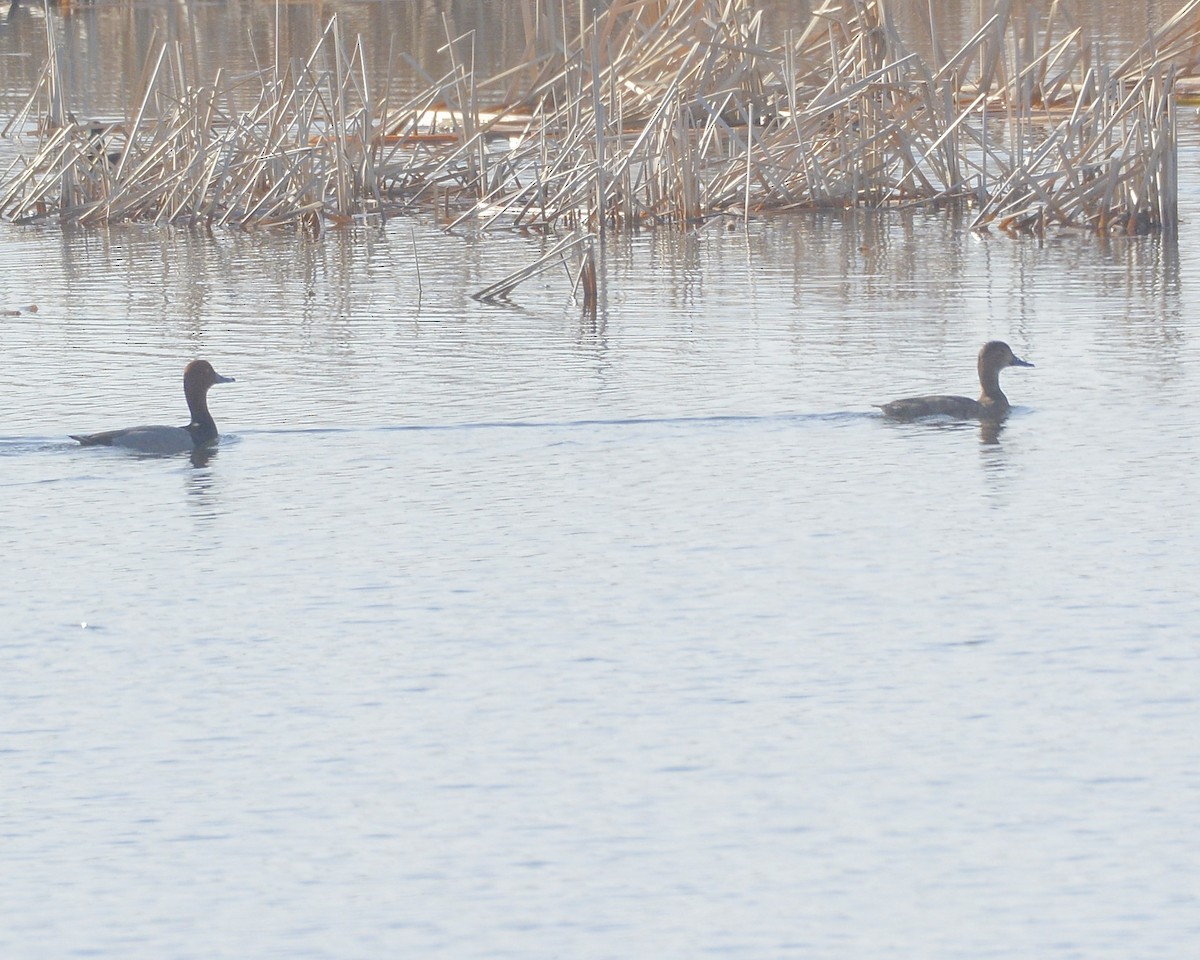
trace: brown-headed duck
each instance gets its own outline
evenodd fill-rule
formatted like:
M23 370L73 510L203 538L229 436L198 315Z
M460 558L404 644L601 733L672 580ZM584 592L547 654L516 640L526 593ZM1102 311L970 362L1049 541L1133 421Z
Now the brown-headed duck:
M212 443L218 438L218 431L207 404L207 393L211 386L218 383L234 382L234 378L219 375L207 360L194 360L184 370L184 391L191 417L190 423L184 427L158 425L133 427L71 437L85 446L113 446L144 453L171 454L192 451Z
M1007 343L1000 341L990 341L981 348L977 363L981 392L979 400L961 396L939 395L900 399L879 406L885 416L899 420L910 420L932 416L941 416L960 419L999 420L1007 416L1011 405L999 385L999 371L1010 366L1033 367L1031 363L1016 357Z

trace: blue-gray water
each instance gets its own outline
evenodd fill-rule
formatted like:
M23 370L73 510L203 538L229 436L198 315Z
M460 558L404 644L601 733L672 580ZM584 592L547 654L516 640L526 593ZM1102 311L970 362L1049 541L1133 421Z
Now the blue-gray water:
M4 956L197 957L561 956L1172 957L1200 937L1198 719L1196 474L1200 420L1194 259L1176 264L1157 242L971 240L942 219L867 219L752 224L751 236L711 231L683 244L649 236L611 251L607 313L597 331L568 308L565 277L518 292L519 308L483 307L465 296L529 253L527 240L465 242L419 226L415 245L426 254L418 308L409 222L367 237L214 239L123 230L87 238L5 231L6 304L40 307L3 321L0 551L6 559L1 657ZM239 378L210 395L225 440L205 464L75 447L67 432L183 417L179 368L194 355ZM1038 366L1004 375L1017 410L993 444L976 427L887 424L869 402L931 389L971 390L978 343L1003 336Z
M944 215L779 218L682 237L644 235L606 248L607 298L597 324L580 320L565 273L520 286L510 307L482 306L468 295L539 254L538 240L449 236L423 218L306 241L287 234L195 234L134 228L84 233L0 226L0 558L0 956L8 958L696 958L1110 958L1190 956L1200 938L1200 538L1196 518L1200 456L1200 126L1186 114L1179 245L1148 239L973 237ZM199 355L238 380L210 394L223 441L210 459L145 458L73 445L66 434L145 422L183 423L180 372ZM870 406L901 395L975 391L974 354L985 339L1004 338L1037 368L1007 370L1002 381L1017 410L996 438L971 425L888 424Z

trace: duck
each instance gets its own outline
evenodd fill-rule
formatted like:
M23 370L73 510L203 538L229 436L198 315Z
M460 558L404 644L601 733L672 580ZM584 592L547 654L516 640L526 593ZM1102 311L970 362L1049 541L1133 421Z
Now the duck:
M940 416L963 420L976 419L986 421L997 421L1006 417L1012 407L1000 388L999 375L1001 370L1011 366L1034 367L1034 364L1017 357L1007 343L996 340L984 344L978 355L977 366L981 389L980 399L976 400L964 396L938 395L907 398L876 405L887 418L906 421L933 416Z
M207 393L214 384L235 382L235 378L219 375L209 361L197 359L189 363L184 370L184 392L191 417L189 424L183 427L160 425L138 426L90 434L70 435L83 446L111 446L151 454L172 454L194 451L215 442L218 437L217 427L207 405Z

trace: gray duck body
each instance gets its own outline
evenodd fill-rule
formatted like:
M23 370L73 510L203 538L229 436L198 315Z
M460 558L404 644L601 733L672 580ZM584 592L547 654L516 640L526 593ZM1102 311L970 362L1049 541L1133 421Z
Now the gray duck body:
M218 438L217 427L207 405L207 394L210 387L217 383L234 382L234 378L219 375L207 360L197 360L189 363L184 372L184 393L192 419L186 426L150 425L124 428L89 434L70 436L84 446L110 446L143 453L164 455L192 451L212 443Z

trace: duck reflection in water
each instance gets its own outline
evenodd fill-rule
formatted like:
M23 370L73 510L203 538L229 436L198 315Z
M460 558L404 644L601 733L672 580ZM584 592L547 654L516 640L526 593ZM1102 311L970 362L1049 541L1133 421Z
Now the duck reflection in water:
M193 451L190 456L192 468L185 471L185 481L188 506L192 515L196 521L206 524L213 523L225 510L216 470L208 469L210 463L218 454L218 448L210 446Z
M958 420L980 420L982 425L982 438L985 443L997 442L1003 420L1009 413L1011 405L999 385L1000 371L1010 366L1033 367L1032 363L1016 357L1008 344L1001 341L990 341L980 349L977 365L981 394L978 400L956 395L933 395L900 399L878 406L886 417L896 420L907 421L936 417Z
M216 457L219 451L215 445L206 445L194 449L190 455L190 461L193 467L198 468L202 468L208 466L211 460Z
M986 445L998 445L1000 436L1004 428L1004 420L984 419L980 423L980 443Z

